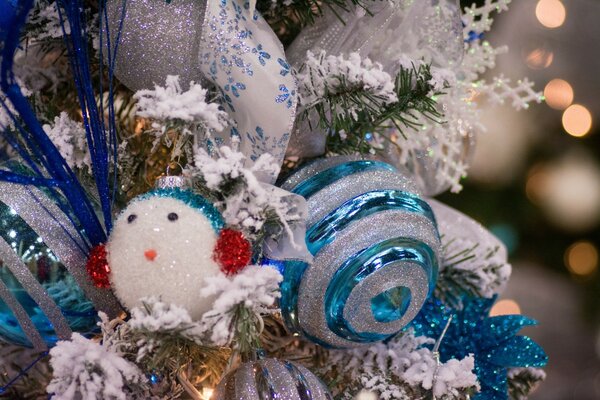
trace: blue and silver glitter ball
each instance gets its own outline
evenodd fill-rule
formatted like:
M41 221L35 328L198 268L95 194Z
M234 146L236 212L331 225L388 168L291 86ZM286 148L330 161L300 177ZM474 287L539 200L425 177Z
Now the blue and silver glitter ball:
M319 160L299 170L283 183L282 188L307 198L308 208L306 243L315 260L310 264L297 261L284 262L281 306L283 315L289 327L315 342L326 347L345 348L377 342L395 335L414 318L435 286L439 266L440 240L434 215L428 203L418 195L418 190L412 181L389 164L375 160L344 156Z

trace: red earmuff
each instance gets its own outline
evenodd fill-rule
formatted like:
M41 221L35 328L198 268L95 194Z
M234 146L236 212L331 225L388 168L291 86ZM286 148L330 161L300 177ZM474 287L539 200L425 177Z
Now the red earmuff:
M86 265L86 269L95 286L99 288L110 288L109 275L111 271L109 265L108 265L106 249L103 243L92 248L89 255Z
M221 266L221 271L228 275L234 275L250 263L252 256L252 249L251 245L241 232L230 229L223 229L220 233L218 240L213 253L213 259Z

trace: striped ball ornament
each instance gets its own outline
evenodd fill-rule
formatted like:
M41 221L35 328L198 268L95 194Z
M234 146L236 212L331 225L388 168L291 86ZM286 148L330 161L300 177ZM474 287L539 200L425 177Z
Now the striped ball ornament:
M283 189L305 197L308 205L306 244L314 259L310 264L298 261L287 261L281 266L284 277L281 304L282 313L290 329L323 346L334 348L349 348L380 341L395 335L414 318L435 286L438 269L441 244L435 218L430 205L421 198L414 182L391 165L380 161L352 156L343 156L319 160L299 170L284 182Z
M256 361L244 363L237 369L225 376L213 393L212 400L258 400L269 399L292 400L334 400L325 385L311 372L303 366L287 361L268 358Z

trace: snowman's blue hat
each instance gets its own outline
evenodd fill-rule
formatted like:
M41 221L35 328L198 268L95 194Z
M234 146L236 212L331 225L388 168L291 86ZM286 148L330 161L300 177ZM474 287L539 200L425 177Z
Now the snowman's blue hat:
M211 225L218 234L224 226L224 222L220 212L206 199L190 190L175 188L164 188L162 189L156 189L146 193L137 197L136 200L143 200L155 197L163 197L176 199L193 208L201 212L210 221Z

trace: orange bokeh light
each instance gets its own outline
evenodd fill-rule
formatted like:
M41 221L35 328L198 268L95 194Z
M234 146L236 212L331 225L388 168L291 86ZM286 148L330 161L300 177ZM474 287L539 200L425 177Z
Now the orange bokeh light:
M565 21L566 17L566 8L560 0L540 0L537 4L535 12L538 20L542 25L548 28L557 28L563 25Z
M536 48L528 53L525 57L525 62L529 68L538 70L548 68L552 64L554 59L554 55L552 51L542 48Z
M509 299L504 299L497 302L492 308L490 312L490 316L509 315L514 315L521 314L521 310L519 305L516 301Z
M563 126L566 132L572 136L577 137L583 137L589 132L592 126L592 116L589 110L584 105L574 104L569 107L564 111L562 119Z
M563 110L567 108L572 104L574 97L574 92L572 87L567 81L560 79L553 79L546 85L544 91L544 95L546 99L546 103L552 108L559 110Z
M595 272L598 268L599 255L596 247L592 243L585 241L581 241L573 244L566 250L564 258L565 263L570 272L579 276L587 276Z

